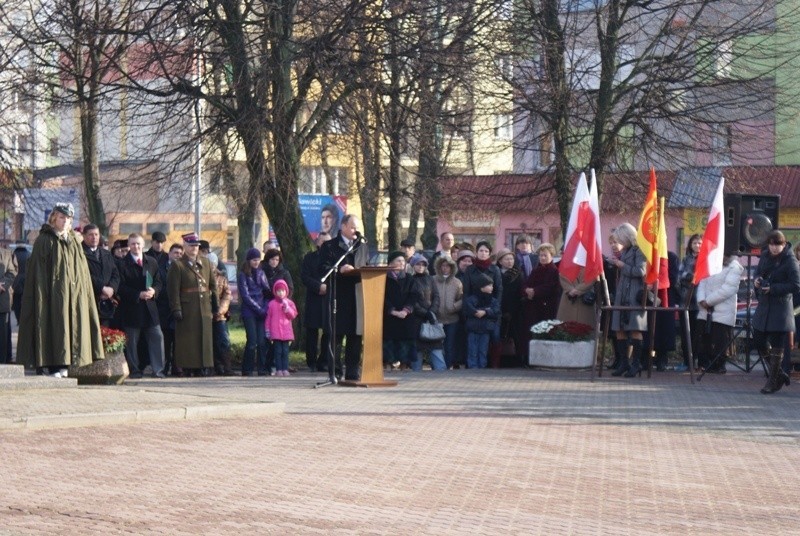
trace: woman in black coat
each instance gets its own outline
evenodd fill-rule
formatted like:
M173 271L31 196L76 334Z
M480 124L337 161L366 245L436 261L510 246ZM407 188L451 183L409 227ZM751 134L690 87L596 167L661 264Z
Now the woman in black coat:
M406 263L402 252L396 251L390 254L388 260L389 271L386 276L384 306L383 353L384 367L394 366L398 361L403 369L408 368L412 365L413 351L419 327L414 318L414 305L419 302L419 293L413 277L406 272Z
M758 296L758 304L752 318L753 336L753 344L768 367L769 377L765 385L760 391L764 394L772 394L790 383L789 377L781 368L783 349L788 333L794 329L794 319L792 295L800 290L800 270L796 259L782 232L776 230L767 235L767 249L762 252L755 274L754 286Z
M293 281L290 272L284 266L281 252L277 249L269 249L266 253L261 265L262 270L263 270L269 284L269 290L265 291L265 296L268 301L273 298L271 290L275 282L282 279L286 282L289 289L289 294L291 297L294 293Z

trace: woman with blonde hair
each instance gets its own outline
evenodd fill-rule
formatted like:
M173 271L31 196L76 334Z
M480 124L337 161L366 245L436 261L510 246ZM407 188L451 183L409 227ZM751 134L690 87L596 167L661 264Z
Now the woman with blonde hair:
M640 304L640 297L645 290L646 258L636 244L637 230L627 221L613 231L610 238L612 249L618 256L609 261L617 268L619 275L614 300L614 306L634 306ZM610 328L615 332L615 354L619 364L611 375L615 376L635 377L642 369L643 334L647 327L647 318L645 310L635 310L613 311Z

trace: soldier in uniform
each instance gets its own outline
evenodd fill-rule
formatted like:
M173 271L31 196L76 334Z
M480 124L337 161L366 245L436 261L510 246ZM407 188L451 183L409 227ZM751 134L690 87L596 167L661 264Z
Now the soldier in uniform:
M184 250L183 256L171 265L168 272L167 288L171 312L175 321L175 365L181 368L186 375L209 375L214 365L213 357L212 312L212 301L216 301L216 284L209 261L199 255L200 237L194 233L183 234Z

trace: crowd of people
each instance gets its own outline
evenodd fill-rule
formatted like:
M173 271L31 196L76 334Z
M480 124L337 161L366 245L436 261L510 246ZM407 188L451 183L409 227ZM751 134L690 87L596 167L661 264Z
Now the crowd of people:
M196 233L189 233L165 251L166 236L153 232L148 251L143 237L136 232L106 250L96 225L85 225L80 236L72 229L73 207L57 203L28 255L26 247L0 253L0 319L7 327L0 330L0 348L4 362L11 360L9 313L14 311L20 326L18 361L34 366L39 373L66 378L70 366L85 365L102 357L101 325L124 330L131 378L143 377L146 365L152 376L233 375L228 328L231 295L224 265ZM533 325L550 319L594 325L598 290L594 282L584 282L582 271L573 280L559 274L554 246L543 242L534 251L530 236L518 235L513 250L502 248L495 252L490 241L456 243L451 232L440 235L440 249L428 259L408 240L388 255L383 320L383 368L421 371L426 360L432 370L527 365ZM690 236L682 262L671 252L669 260L670 287L650 298L653 289L644 282L648 263L636 243L636 228L626 222L610 232L610 255L604 259L604 268L614 309L609 318L614 359L612 376L635 377L645 364L645 348L654 347L657 370L663 371L680 329L683 359L677 370L696 366L707 372L725 373L725 361L730 358L743 266L734 255L725 255L722 271L693 284L702 237ZM306 290L302 326L305 331L306 364L313 371L325 371L348 380L360 379L361 341L356 313L358 278L347 274L367 265L368 253L357 216L346 214L330 234L324 229L315 239L317 248L303 258L300 281ZM293 301L294 283L278 247L266 243L264 249L250 248L238 272L237 281L246 338L241 375L290 375L288 354L299 309ZM788 355L797 329L793 303L800 301L800 245L793 250L780 230L769 235L753 279L758 304L752 317L753 343L770 375L762 393L774 393L790 383ZM647 297L664 305L688 307L689 315L658 312L651 343L646 311L640 307Z

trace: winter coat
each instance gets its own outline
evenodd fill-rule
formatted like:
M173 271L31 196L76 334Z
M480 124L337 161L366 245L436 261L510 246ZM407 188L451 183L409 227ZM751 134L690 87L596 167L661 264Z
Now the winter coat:
M432 313L439 322L438 311L440 307L440 297L433 276L425 272L419 274L415 273L412 278L419 294L419 299L415 302L413 314L415 326L415 331L418 335L420 330L421 324L429 321ZM418 349L423 349L442 348L442 341L432 342L418 340L417 345Z
M502 278L503 292L501 299L501 308L503 315L508 315L511 317L517 317L521 312L522 302L521 295L521 291L524 279L521 271L515 267L504 271L500 269Z
M464 301L463 313L466 319L466 328L467 332L483 334L493 334L501 316L500 302L492 295L481 292L478 296L474 294L466 297ZM484 310L488 313L481 318L476 318L475 313L479 310Z
M694 274L696 268L697 256L693 253L688 253L683 260L680 266L678 279L681 302L681 306L687 305L687 299L691 293L688 305L690 310L698 310L698 302L696 292L692 291Z
M522 306L526 330L539 322L556 318L560 292L558 267L553 262L546 264L540 264L535 267L528 278L522 286L520 294L523 298ZM534 292L533 299L527 299L526 288L532 288Z
M318 274L319 260L319 250L308 253L304 256L301 267L301 282L306 287L305 300L305 306L303 324L308 329L321 329L323 326L323 313L326 302L326 296L319 294L322 283Z
M416 340L420 324L414 320L414 307L420 298L419 288L415 283L414 278L404 272L397 273L389 272L386 277L384 307L384 325L383 336L384 340ZM409 314L402 319L390 314L393 311L406 310Z
M262 262L261 267L267 280L268 286L265 295L267 302L274 298L272 291L275 282L279 280L284 280L287 284L290 296L294 293L293 279L289 271L288 271L281 262L274 268L270 267L267 262Z
M619 270L619 277L616 287L614 305L630 306L637 305L637 294L644 289L644 281L647 261L640 249L636 246L632 246L622 251L620 259L624 264ZM613 311L611 329L615 331L647 331L647 317L644 310Z
M492 296L498 300L498 303L502 298L503 288L501 272L497 265L491 264L485 269L481 269L476 263L466 268L465 276L462 280L464 287L463 291L465 296L481 294L480 281L480 275L487 275L493 282L493 287Z
M213 367L212 308L211 294L216 292L216 282L208 259L199 256L193 263L185 256L173 262L168 271L167 289L169 296L171 312L174 318L179 311L183 318L175 321L175 364L180 367L192 369Z
M18 339L18 362L34 367L57 366L85 366L104 357L99 320L90 275L82 247L73 231L69 231L65 238L58 237L50 225L44 224L35 242L26 267L25 289L23 294Z
M451 263L451 274L446 277L440 274L435 276L434 280L439 296L439 308L436 313L439 321L445 324L450 324L458 322L463 303L463 286L460 280L454 275L455 271L455 263L449 259L445 262Z
M169 256L168 252L163 250L158 252L151 248L144 252L144 255L151 257L155 259L159 267L165 266L169 260Z
M101 292L103 287L110 287L114 290L114 294L117 294L120 283L120 275L113 255L108 251L99 246L93 253L90 248L83 246L84 254L86 258L99 314L101 320L109 320L114 317L115 307L111 299L100 299Z
M754 329L764 332L788 332L794 330L794 319L792 294L800 290L800 272L797 261L792 252L791 244L787 243L782 252L776 256L771 256L768 248L762 252L755 274L755 278L761 277L765 282L769 282L769 293L757 289L758 299L758 304L752 318L752 325Z
M334 274L337 311L335 328L337 337L343 335L356 335L358 315L359 309L357 305L356 287L360 280L360 275ZM324 276L348 250L340 231L336 237L322 244L320 248L320 264L318 270L319 278ZM347 264L359 268L366 266L369 259L369 253L366 244L358 243L352 252L348 253L340 265ZM328 320L332 306L334 295L332 288L334 282L328 278L328 290L324 312L323 329L328 330L331 324Z
M737 294L744 269L737 259L733 259L728 265L723 267L721 272L703 279L699 282L696 291L698 303L705 301L713 310L710 321L730 326L735 326L737 307ZM699 306L698 319L707 320L707 310Z
M169 295L166 289L168 270L172 263L168 262L167 264L159 265L159 276L164 286L162 292L157 295L155 299L160 321L161 323L162 331L166 329L174 329L174 322L171 311L169 301Z
M17 274L17 269L14 263L12 251L6 249L0 249L0 281L3 285L3 290L0 294L0 313L9 313L11 310L12 296L12 287Z
M265 295L269 287L266 277L261 268L254 268L248 276L244 270L240 270L237 276L237 283L241 304L241 314L242 318L255 318L261 320L266 316L267 308L267 300Z
M163 291L163 285L156 260L145 255L142 258L143 263L141 267L137 264L132 255L128 254L119 265L120 277L119 294L121 299L120 304L120 310L122 325L129 328L145 328L160 325L158 309L155 298ZM141 292L147 290L147 279L155 292L154 299L146 300L141 300L139 296Z
M294 335L292 321L298 314L295 303L290 298L274 298L268 303L267 314L265 321L265 328L269 334L270 340L283 341L294 341Z
M559 274L559 280L562 293L558 307L557 318L564 322L572 321L594 326L595 324L595 305L586 305L583 301L583 295L587 293L595 290L595 281L583 282L584 270L582 267L577 278L572 281ZM574 289L579 293L575 298L570 297L569 292Z
M12 291L12 309L18 321L21 317L21 309L25 279L26 266L30 253L26 248L19 247L12 253L16 263L17 273L14 279L11 287Z
M216 284L217 300L217 311L213 316L213 321L216 322L227 321L230 317L230 313L231 293L228 278L226 273L212 267Z

